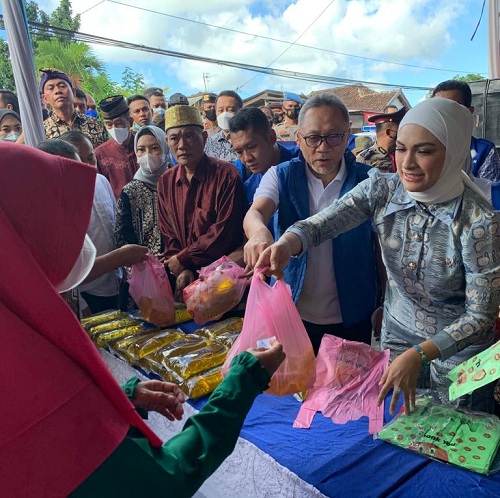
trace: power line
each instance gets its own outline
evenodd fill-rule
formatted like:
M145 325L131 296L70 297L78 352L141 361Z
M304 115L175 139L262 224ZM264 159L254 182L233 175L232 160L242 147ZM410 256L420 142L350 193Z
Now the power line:
M166 13L143 7L140 7L115 0L107 0L108 2L135 9L142 11L160 15L174 19L192 23L208 27L253 37L290 45L292 42L262 35L255 34L212 24ZM294 43L294 46L348 57L375 62L377 62L399 66L436 71L443 72L468 74L473 73L478 73L478 71L466 71L431 67L405 63L401 63L351 54L346 53L303 44Z
M30 22L29 27L52 35L56 34L65 37L72 37L74 40L86 43L110 46L127 49L142 51L177 58L213 64L292 79L340 86L353 83L390 88L397 88L421 90L430 90L430 87L394 84L357 80L312 74L280 69L276 69L243 63L211 58L204 57L137 44L112 39L57 27L42 23Z
M270 67L293 46L294 46L299 39L313 26L324 12L333 4L335 0L332 0L318 15L294 41L283 51L275 58L273 60L267 67ZM236 88L236 92L242 88L255 79L260 75L257 74L244 83L240 86Z

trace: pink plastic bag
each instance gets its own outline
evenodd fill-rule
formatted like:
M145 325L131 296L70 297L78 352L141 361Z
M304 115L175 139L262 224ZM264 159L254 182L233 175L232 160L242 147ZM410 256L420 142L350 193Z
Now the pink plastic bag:
M282 280L278 281L271 287L259 277L264 269L256 269L251 284L244 318L242 331L229 352L222 368L223 376L228 372L232 360L237 354L250 348L258 347L257 341L274 337L281 343L286 354L286 358L273 376L267 393L278 395L291 394L304 391L310 388L314 381L316 361L311 343L298 312L292 299L290 287Z
M131 274L128 279L129 285L129 292L131 296L137 304L142 314L148 322L152 323L157 326L168 325L174 323L175 319L175 309L173 293L170 283L163 264L152 254L148 253L146 262L132 265L131 270Z
M183 298L188 311L196 323L200 325L212 320L217 320L225 313L237 305L240 301L244 293L246 285L246 279L242 278L245 274L245 270L237 264L225 256L208 266L201 269L199 273L199 279L195 281L183 290Z
M377 399L381 389L378 383L388 366L390 350L379 351L363 343L345 340L332 335L326 334L322 340L318 354L314 387L309 391L296 419L293 426L297 428L309 428L317 411L321 411L325 417L331 418L334 423L343 423L365 416L369 416L369 432L372 434L379 431L383 425L384 405L377 407Z

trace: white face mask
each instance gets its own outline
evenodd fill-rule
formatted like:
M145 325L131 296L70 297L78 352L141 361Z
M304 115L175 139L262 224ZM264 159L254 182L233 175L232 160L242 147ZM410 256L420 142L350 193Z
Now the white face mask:
M166 159L164 154L154 155L148 153L142 156L137 157L137 161L141 169L146 173L151 174L157 171L164 163Z
M229 122L231 118L235 116L235 113L228 112L224 112L217 116L217 123L220 128L224 131L229 131Z
M80 254L72 269L63 282L59 283L56 287L57 293L65 292L74 288L80 284L85 279L92 269L96 256L97 251L89 236L86 234Z
M128 128L118 128L114 127L110 129L108 129L108 132L113 139L120 145L124 143L127 139L129 137L130 131Z
M16 132L12 132L10 133L9 133L0 137L0 140L12 142L18 141L17 140L20 136L20 134Z

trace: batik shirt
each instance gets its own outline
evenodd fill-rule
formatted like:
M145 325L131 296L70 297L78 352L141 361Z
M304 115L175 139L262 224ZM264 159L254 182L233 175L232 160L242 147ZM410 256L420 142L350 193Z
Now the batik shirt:
M385 301L383 337L389 335L410 345L430 340L439 348L442 362L453 356L467 358L475 353L477 346L481 351L491 344L492 336L491 332L500 298L500 213L493 210L486 200L466 186L462 195L448 202L425 207L410 197L397 176L375 172L370 178L361 183L329 207L307 220L296 223L290 230L301 238L304 250L346 231L371 218L378 234L388 277Z
M226 138L222 130L220 130L207 139L205 147L205 153L208 155L225 161L232 162L236 161L238 158L236 153L233 148L231 143L229 140L229 134Z
M115 231L115 235L118 247L128 244L137 244L147 246L154 255L159 256L162 254L163 248L161 233L158 225L157 192L145 183L139 180L131 180L123 189L118 201Z
M47 139L54 139L58 138L65 132L73 130L77 130L87 135L90 139L94 148L94 149L108 140L108 134L103 124L97 120L93 118L77 112L75 112L72 124L70 125L58 117L55 113L50 116L44 121L44 125Z

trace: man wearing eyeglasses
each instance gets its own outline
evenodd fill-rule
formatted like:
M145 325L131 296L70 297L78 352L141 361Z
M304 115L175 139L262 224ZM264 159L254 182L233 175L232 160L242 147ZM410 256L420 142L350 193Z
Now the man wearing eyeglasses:
M372 116L367 120L375 125L376 143L367 149L361 152L357 157L357 161L368 165L372 167L376 167L382 172L391 173L396 171L394 152L395 152L397 132L400 123L406 113L406 108L401 108L400 110Z
M270 168L263 178L256 192L253 203L244 220L244 228L248 241L244 249L245 261L249 269L254 267L262 251L274 242L267 225L277 209L276 240L293 223L319 212L367 177L369 167L356 163L354 156L346 150L350 131L350 120L347 108L339 98L332 94L322 93L308 99L304 104L299 114L297 139L301 152L299 157ZM371 315L376 307L377 294L375 258L370 223L364 223L334 240L324 243L293 259L285 270L284 280L292 287L292 294L316 353L323 335L329 333L346 339L371 343Z

